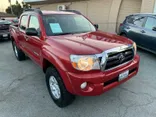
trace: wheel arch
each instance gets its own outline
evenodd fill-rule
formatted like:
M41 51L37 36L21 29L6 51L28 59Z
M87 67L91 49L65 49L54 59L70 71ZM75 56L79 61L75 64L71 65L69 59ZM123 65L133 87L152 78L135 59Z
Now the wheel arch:
M45 55L45 53L44 53L42 61L42 64L43 72L46 73L47 68L51 66L55 68L57 70L61 77L64 83L66 88L70 93L74 93L74 88L73 90L72 84L69 77L68 77L66 68L64 66L62 62L55 56L51 54L46 54L48 53L47 51Z
M127 33L125 32L121 32L120 35L126 35L127 37Z

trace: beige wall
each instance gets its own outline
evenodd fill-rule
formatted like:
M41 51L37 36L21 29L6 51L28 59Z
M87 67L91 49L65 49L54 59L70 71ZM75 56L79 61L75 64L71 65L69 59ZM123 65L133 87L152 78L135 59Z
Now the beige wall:
M32 7L36 8L40 7L43 10L57 10L57 6L62 4L64 5L68 5L66 6L70 5L69 8L70 9L72 9L80 11L82 13L92 21L93 23L98 24L99 24L99 29L105 31L107 31L109 19L109 16L112 3L113 0L92 0L88 1L74 2L71 3L73 4L66 2L68 3L62 3L42 5L36 5Z
M117 20L119 12L119 11L121 4L122 0L113 0L112 3L109 16L108 25L107 31L110 32L111 32L115 33L116 31Z
M153 12L154 8L154 4L156 0L90 0L86 1L72 2L72 5L70 2L53 4L42 5L38 5L32 6L36 8L40 7L43 10L57 10L57 6L60 5L69 5L69 9L72 9L80 11L82 13L92 21L93 23L98 24L99 24L100 30L111 32L115 33L118 28L118 25L124 20L126 16L130 14L142 12L142 13L147 12Z
M125 19L125 17L131 14L138 13L140 13L141 8L142 0L122 0L120 7L118 16L117 21L116 32L118 32L119 26Z
M154 10L155 0L142 0L142 2L141 13L153 13Z
M109 19L110 10L111 8L112 0L91 0L93 1L89 1L88 4L88 15L87 17L94 23L99 24L100 30L107 31Z

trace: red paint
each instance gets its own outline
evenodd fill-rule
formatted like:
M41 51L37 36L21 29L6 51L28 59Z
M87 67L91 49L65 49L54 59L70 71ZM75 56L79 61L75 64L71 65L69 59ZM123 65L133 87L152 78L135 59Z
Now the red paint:
M71 54L82 55L86 55L97 54L101 53L106 50L107 50L124 45L130 44L134 43L132 41L126 38L118 36L114 34L107 33L99 31L94 32L90 33L70 35L56 36L47 36L45 30L45 28L42 21L42 17L38 14L33 14L33 15L37 16L40 23L41 31L41 36L40 38L36 37L29 37L29 41L25 41L24 37L27 36L24 32L12 26L10 28L11 35L18 45L19 48L23 50L26 54L42 68L44 68L46 65L44 61L47 60L56 67L61 76L68 91L76 95L82 95L86 96L99 95L128 80L137 74L139 66L139 62L140 58L136 54L133 61L109 71L102 72L101 70L98 70L86 72L79 71L73 68L70 61L70 56ZM134 69L134 68L137 70L128 76L128 78L120 82L114 82L106 86L104 86L105 82L106 82L117 77L121 73L129 69L130 70ZM84 90L80 89L80 85L82 82L86 82L86 80L89 84L88 87ZM59 14L60 12L45 12L45 11L42 13L47 14ZM72 14L74 13L61 12L62 15L63 14ZM28 14L30 18L31 13L25 13L22 15ZM38 55L38 56L32 52L35 51Z

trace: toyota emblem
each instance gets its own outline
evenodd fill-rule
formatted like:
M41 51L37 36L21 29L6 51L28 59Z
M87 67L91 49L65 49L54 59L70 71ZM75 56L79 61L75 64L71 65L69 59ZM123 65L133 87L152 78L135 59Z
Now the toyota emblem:
M125 57L123 53L120 53L118 57L118 58L121 64L125 59Z

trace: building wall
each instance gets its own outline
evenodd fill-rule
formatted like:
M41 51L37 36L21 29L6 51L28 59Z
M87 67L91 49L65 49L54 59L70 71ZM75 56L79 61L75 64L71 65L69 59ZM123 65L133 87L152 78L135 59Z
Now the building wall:
M155 14L156 12L156 0L155 1L154 10L153 10Z
M117 19L119 14L119 10L121 5L122 0L113 0L112 3L109 15L108 26L107 31L109 32L113 32L113 33L117 32L117 26L116 28L117 24Z
M116 32L120 23L124 20L126 16L134 13L145 12L154 12L154 8L155 2L156 0L90 0L86 1L70 2L63 3L51 4L38 5L32 6L36 8L40 7L43 10L57 10L57 6L62 4L65 5L69 6L69 9L72 9L80 11L82 13L92 21L93 23L98 24L99 24L100 30L111 32Z
M122 0L121 5L119 11L119 12L117 20L117 27L116 31L118 32L119 25L124 21L125 17L131 14L138 13L140 13L141 8L142 0Z
M141 13L153 13L154 9L155 2L156 0L142 0Z
M43 10L57 10L57 6L62 4L65 5L69 6L69 9L72 9L80 11L82 13L92 21L93 23L98 24L99 24L99 29L105 31L107 31L109 19L109 15L112 3L113 0L92 0L88 1L74 2L72 2L72 4L68 2L69 3L61 3L46 5L36 5L32 7L39 8L39 7Z

